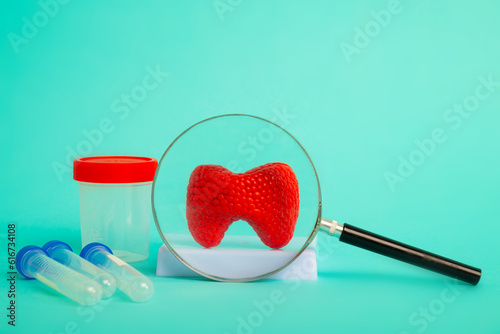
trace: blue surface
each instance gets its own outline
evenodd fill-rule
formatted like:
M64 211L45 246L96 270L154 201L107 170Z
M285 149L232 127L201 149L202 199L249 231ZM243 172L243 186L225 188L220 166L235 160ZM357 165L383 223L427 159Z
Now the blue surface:
M499 127L500 123L500 4L495 1L439 1L423 0L334 2L330 1L149 1L70 2L48 8L43 1L4 1L0 6L0 74L0 137L2 160L0 214L0 270L10 279L7 257L8 223L16 222L16 250L27 244L41 245L58 238L80 252L78 186L72 179L71 161L80 155L135 155L159 158L171 141L187 127L207 117L229 113L253 114L280 123L300 140L314 161L321 183L325 218L346 222L483 269L483 278L477 287L456 284L442 277L320 236L319 281L295 283L265 281L246 284L231 284L192 279L155 278L156 251L162 243L152 225L150 259L135 266L154 280L156 295L147 304L135 304L121 293L93 308L83 308L32 281L16 277L16 328L7 325L5 314L0 323L0 332L39 333L132 333L144 331L226 333L316 332L321 333L500 333L500 260L498 199L500 195ZM7 313L9 284L5 279L1 285L2 309Z

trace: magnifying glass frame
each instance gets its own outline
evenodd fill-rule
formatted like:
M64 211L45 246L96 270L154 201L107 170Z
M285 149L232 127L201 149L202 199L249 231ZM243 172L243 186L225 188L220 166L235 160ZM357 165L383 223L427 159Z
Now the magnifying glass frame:
M322 205L320 184L316 170L312 161L304 148L297 139L282 127L274 123L263 118L252 115L242 114L225 114L212 117L201 121L191 126L181 133L169 146L164 153L159 161L152 186L151 199L154 221L161 238L168 249L181 263L198 274L213 280L224 282L248 282L263 279L273 275L279 272L295 261L310 244L313 240L319 231L322 218ZM278 128L288 135L301 149L307 158L314 172L318 188L318 213L314 227L306 242L292 259L280 267L270 272L258 276L242 278L227 278L209 274L198 269L192 266L180 256L168 241L161 228L155 205L155 191L158 175L164 160L168 153L179 139L193 128L201 124L218 119L224 117L248 117L262 121Z

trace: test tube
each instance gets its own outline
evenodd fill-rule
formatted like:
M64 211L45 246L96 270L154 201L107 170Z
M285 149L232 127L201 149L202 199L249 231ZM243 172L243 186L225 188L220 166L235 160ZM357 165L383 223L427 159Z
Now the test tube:
M64 265L99 283L102 289L102 298L108 298L112 296L116 289L116 282L113 276L94 265L73 252L72 248L67 244L61 241L54 240L48 242L42 247L51 258Z
M22 248L18 253L16 257L16 267L19 273L28 279L36 279L51 288L84 306L89 306L97 304L100 300L102 295L102 287L96 282L50 258L42 248L30 245Z
M80 254L81 257L85 259L114 276L116 280L117 287L127 295L135 302L144 302L150 299L154 292L154 286L151 280L122 260L115 256L113 254L110 248L100 243L90 243L83 248Z

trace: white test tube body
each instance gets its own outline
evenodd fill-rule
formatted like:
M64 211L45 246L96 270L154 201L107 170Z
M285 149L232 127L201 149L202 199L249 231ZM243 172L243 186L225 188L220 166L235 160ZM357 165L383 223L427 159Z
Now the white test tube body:
M150 299L154 293L154 286L151 280L142 274L124 261L113 255L110 249L104 245L97 243L91 243L82 250L81 256L105 271L111 274L115 278L117 287L127 295L135 302L144 302Z
M102 295L102 287L96 282L52 259L39 247L27 246L32 248L24 253L22 249L18 254L23 254L18 258L16 258L16 264L21 274L28 278L34 278L53 289L84 306L89 306L97 304L100 300Z
M108 298L112 296L116 289L116 280L112 275L106 272L67 249L55 249L50 254L51 258L63 264L100 284L102 288L102 298Z

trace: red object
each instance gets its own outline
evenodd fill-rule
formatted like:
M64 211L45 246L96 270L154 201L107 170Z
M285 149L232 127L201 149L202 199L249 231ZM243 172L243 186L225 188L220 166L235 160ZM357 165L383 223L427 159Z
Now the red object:
M299 196L298 181L291 167L283 163L270 163L252 169L244 173L233 173L222 166L214 165L201 165L195 168L190 177L187 193L187 201L186 214L189 229L196 242L205 247L213 247L219 245L226 231L235 220L243 220L248 222L265 245L272 248L280 248L286 246L292 238L299 212Z
M158 163L156 159L145 157L119 156L99 156L97 157L85 157L74 160L73 179L79 181L93 183L130 183L149 182L153 180Z

